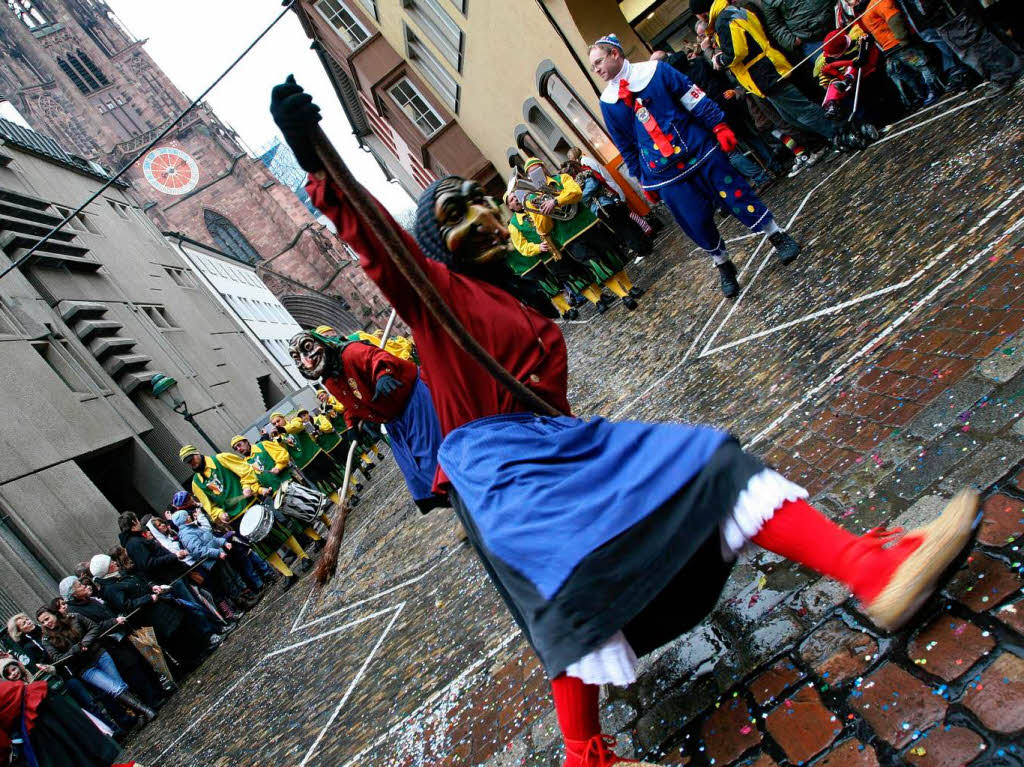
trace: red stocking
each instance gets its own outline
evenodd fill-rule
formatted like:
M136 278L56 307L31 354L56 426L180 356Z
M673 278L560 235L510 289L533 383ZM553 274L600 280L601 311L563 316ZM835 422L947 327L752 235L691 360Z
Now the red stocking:
M862 603L869 604L889 582L896 569L923 542L919 536L908 536L888 548L883 548L899 530L888 531L883 528L877 528L861 536L857 536L838 526L803 500L785 502L764 525L752 541L762 547L837 580L847 586Z

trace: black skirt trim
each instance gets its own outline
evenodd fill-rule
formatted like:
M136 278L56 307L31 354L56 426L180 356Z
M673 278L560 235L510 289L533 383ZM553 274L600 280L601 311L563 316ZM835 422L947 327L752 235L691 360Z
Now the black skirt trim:
M544 600L532 583L485 547L466 505L453 487L449 498L490 578L551 677L561 674L567 666L599 647L621 629L639 657L693 628L711 611L732 568L721 556L718 527L752 477L764 469L762 461L744 452L733 438L721 445L696 476L687 483L672 498L641 521L586 556L551 600ZM557 556L557 542L553 542L552 556ZM629 481L617 476L608 481Z

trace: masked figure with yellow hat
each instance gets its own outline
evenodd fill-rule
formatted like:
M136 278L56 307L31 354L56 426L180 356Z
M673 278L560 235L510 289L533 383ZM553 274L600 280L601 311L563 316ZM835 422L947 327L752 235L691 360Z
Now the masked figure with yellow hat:
M271 491L269 487L262 486L253 467L240 456L232 453L219 453L214 456L203 456L194 445L184 445L179 452L179 458L193 470L192 493L212 522L229 526L237 531L244 513L252 506L268 496ZM285 589L289 588L299 579L276 552L284 544L297 556L303 570L309 570L311 561L294 536L293 531L275 521L268 536L259 542L248 542L256 553L285 577Z
M634 287L624 268L624 260L614 237L606 228L600 227L597 217L584 205L577 205L582 199L582 190L571 175L565 173L549 174L542 160L532 157L524 163L525 174L534 187L548 189L550 193L514 191L510 196L515 196L523 206L527 215L518 219L521 224L528 218L544 252L553 252L572 259L587 270L594 279L620 298L630 311L637 309L637 298L643 293ZM581 292L602 312L608 307L595 284ZM576 205L574 214L568 215L573 209ZM529 231L523 228L519 234Z

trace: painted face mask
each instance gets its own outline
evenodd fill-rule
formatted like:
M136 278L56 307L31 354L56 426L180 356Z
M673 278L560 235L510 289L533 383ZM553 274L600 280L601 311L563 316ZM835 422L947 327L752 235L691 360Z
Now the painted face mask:
M508 231L502 223L500 211L492 198L486 195L480 185L474 181L454 177L442 180L435 191L433 212L443 242L454 258L455 264L484 263L503 258L508 252Z
M332 340L313 331L304 331L293 336L289 343L289 352L299 371L304 377L310 380L320 380L328 371L331 346L335 345Z

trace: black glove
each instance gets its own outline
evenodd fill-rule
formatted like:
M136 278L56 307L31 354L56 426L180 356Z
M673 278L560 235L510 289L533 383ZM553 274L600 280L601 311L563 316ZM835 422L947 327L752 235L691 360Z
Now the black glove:
M388 396L401 386L400 382L390 375L385 374L378 378L376 382L374 394L370 401L376 401L380 398Z
M311 138L321 118L320 109L313 101L311 96L296 83L293 75L289 75L285 82L274 87L271 96L270 112L301 167L309 173L314 173L324 168L313 147Z

